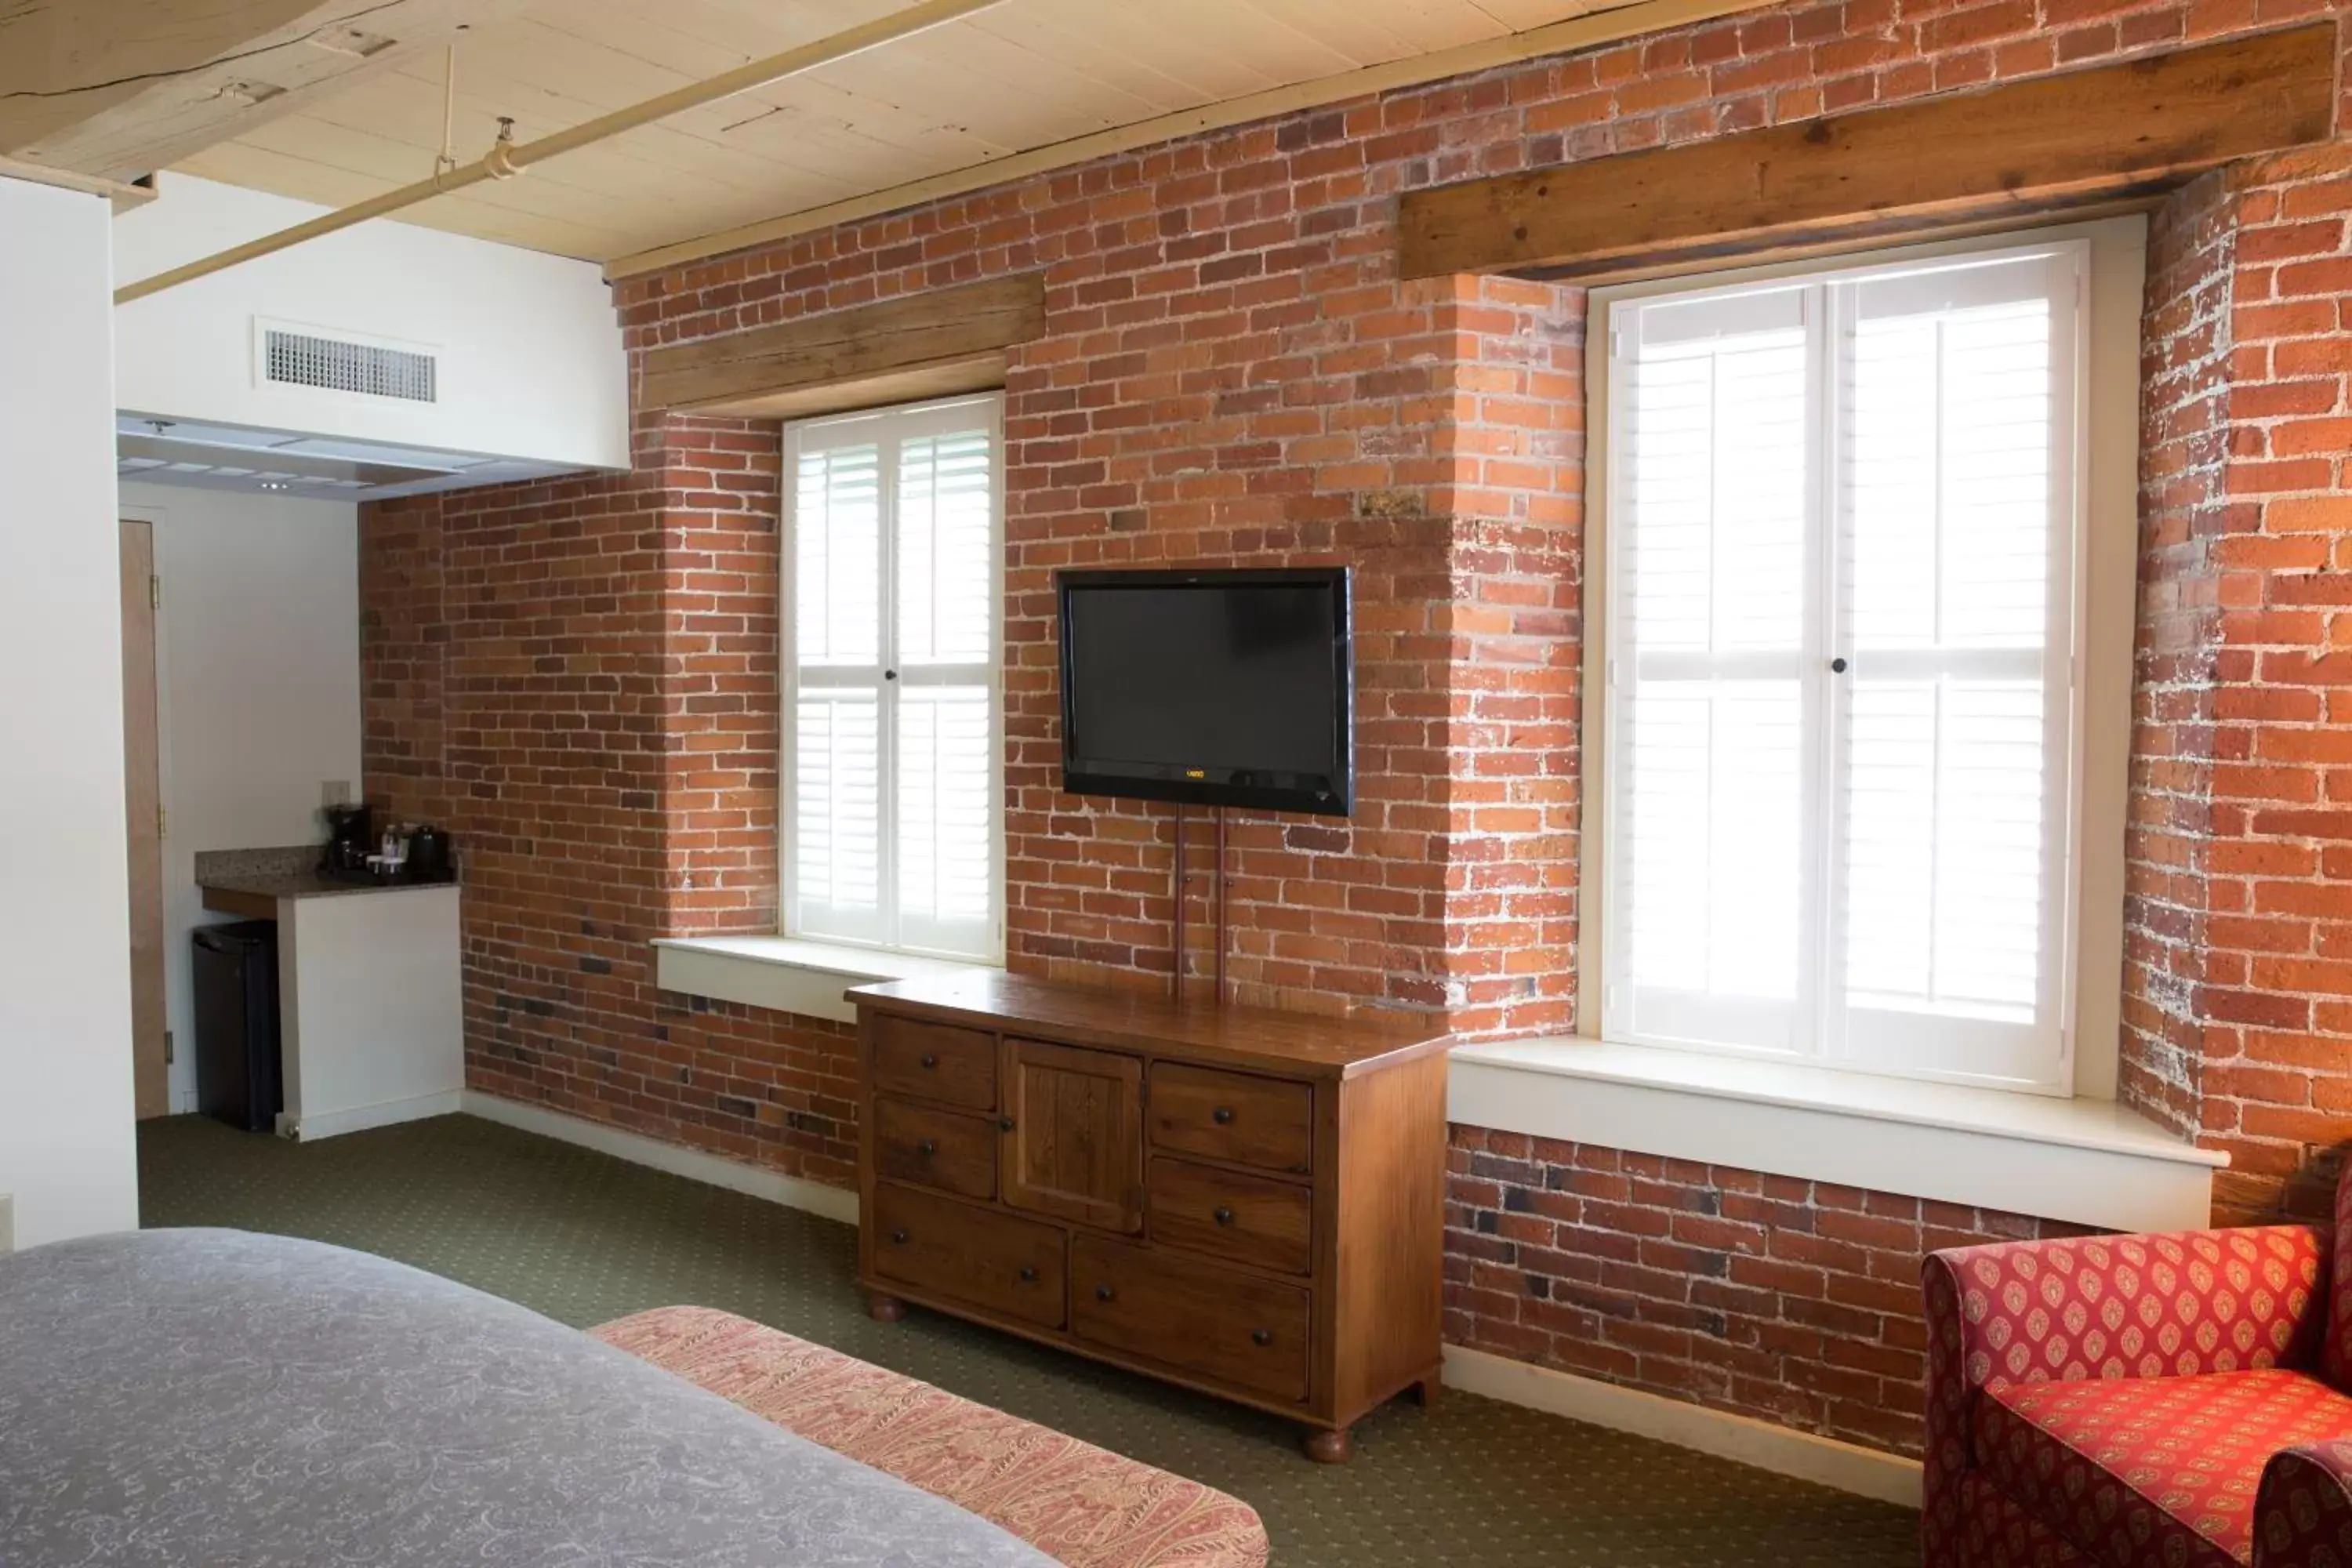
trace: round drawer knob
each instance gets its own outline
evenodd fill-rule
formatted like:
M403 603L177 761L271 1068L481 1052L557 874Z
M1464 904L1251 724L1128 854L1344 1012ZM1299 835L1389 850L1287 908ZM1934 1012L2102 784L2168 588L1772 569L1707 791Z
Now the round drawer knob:
M1106 1284L1097 1286L1095 1293L1097 1300L1103 1302L1109 1302L1115 1300L1116 1292L1110 1285Z
M1220 1226L1231 1226L1234 1219L1234 1211L1228 1207L1220 1206L1213 1211L1213 1217L1215 1223Z
M1014 1129L1015 1123L1014 1119L1008 1115L1001 1118L999 1123L1000 1129L1004 1131L1010 1132Z
M937 1151L936 1142L928 1138L918 1142L917 1150L919 1155L927 1158L935 1154Z
M1258 1329L1252 1331L1251 1340L1255 1345L1262 1347L1270 1345L1273 1336L1269 1330Z
M919 1059L919 1067L928 1069L936 1068L938 1064L938 1058L935 1053L925 1053Z
M908 1231L901 1228L892 1230L891 1239L894 1244L904 1245L909 1240Z
M1024 1282L1034 1281L1036 1278L1036 1269L1031 1266L1022 1266L1018 1271L1018 1278Z
M1234 1118L1234 1111L1228 1107L1217 1107L1213 1111L1213 1121L1219 1125L1230 1123Z

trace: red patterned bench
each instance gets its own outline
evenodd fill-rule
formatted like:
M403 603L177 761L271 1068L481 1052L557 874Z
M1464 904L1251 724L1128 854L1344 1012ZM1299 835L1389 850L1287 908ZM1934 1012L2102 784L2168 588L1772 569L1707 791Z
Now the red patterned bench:
M641 1313L589 1331L595 1338L643 1358L795 1433L981 1515L1072 1568L1265 1568L1268 1540L1255 1510L1230 1496L861 1361L722 1311L673 1306Z

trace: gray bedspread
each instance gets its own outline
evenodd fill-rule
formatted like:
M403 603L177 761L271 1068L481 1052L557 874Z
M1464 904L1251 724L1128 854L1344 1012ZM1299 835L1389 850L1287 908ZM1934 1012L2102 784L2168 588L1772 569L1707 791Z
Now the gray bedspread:
M95 1563L248 1568L301 1564L503 1565L867 1568L1034 1568L1050 1561L992 1525L887 1476L796 1437L670 1374L515 1305L398 1264L320 1244L223 1230L177 1230L94 1237L0 1258L0 1563L11 1568Z

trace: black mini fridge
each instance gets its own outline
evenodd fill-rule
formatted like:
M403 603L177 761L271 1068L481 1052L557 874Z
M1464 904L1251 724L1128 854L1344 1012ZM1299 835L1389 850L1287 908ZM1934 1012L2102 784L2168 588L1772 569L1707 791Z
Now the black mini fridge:
M193 931L193 976L198 1108L201 1113L249 1131L273 1131L282 1105L276 923L264 921L203 926Z

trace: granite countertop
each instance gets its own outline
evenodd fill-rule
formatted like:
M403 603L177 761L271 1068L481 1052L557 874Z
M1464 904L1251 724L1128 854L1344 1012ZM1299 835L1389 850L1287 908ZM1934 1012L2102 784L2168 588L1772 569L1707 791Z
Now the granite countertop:
M322 874L318 868L322 846L309 845L265 848L197 852L194 858L194 880L198 888L277 900L393 892L456 885L455 878L437 882L349 880Z

